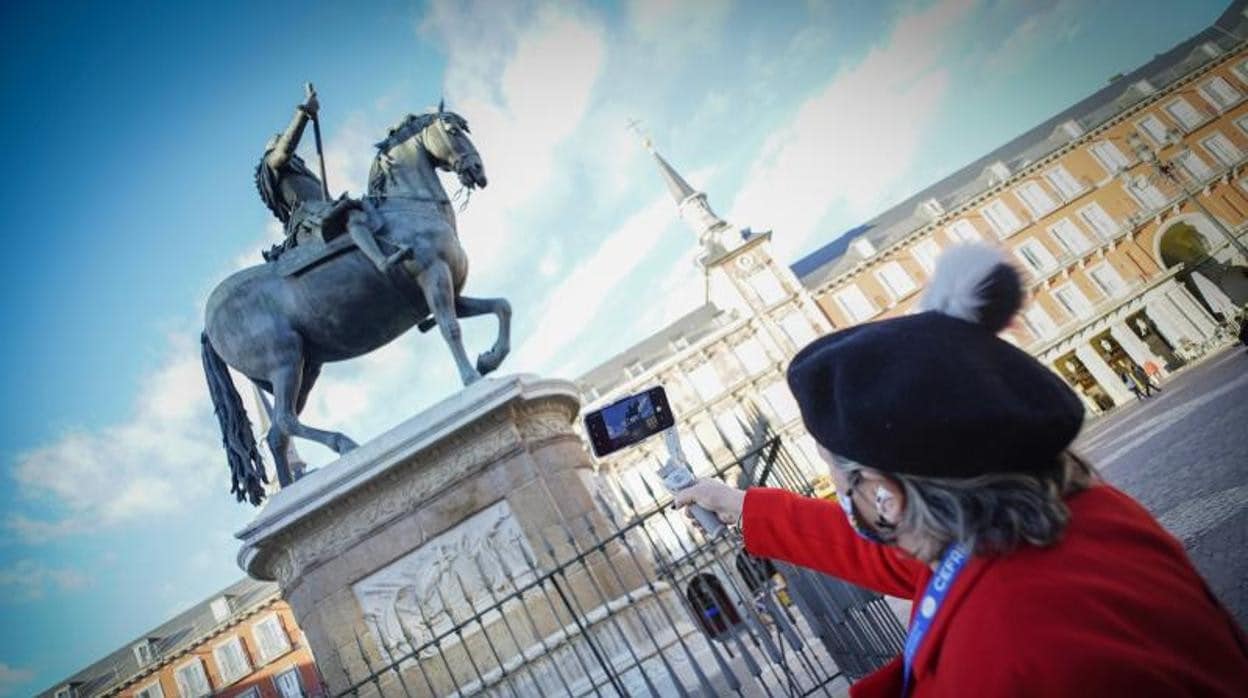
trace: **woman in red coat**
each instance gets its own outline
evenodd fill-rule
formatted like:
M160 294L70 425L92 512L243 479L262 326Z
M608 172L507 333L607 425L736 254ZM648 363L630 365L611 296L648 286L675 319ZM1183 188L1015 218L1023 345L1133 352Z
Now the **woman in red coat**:
M702 481L677 495L677 505L699 504L741 524L747 551L819 570L885 594L914 599L910 628L903 656L852 686L852 696L1130 696L1248 696L1248 654L1243 633L1207 588L1178 543L1134 500L1098 479L1095 471L1068 450L1082 423L1083 406L1063 381L1027 354L996 337L1022 305L1020 276L993 247L967 245L947 251L928 286L919 314L856 326L821 338L797 354L787 376L806 426L830 465L840 504L760 487L741 492L716 481Z

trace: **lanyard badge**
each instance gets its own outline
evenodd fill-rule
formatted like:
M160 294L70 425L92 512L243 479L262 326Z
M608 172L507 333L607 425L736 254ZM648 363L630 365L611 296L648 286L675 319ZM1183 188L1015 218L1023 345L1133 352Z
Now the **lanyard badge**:
M960 544L947 548L935 572L929 581L909 629L903 651L904 673L902 697L907 696L912 673L914 660L937 613L954 582L970 558L970 550Z

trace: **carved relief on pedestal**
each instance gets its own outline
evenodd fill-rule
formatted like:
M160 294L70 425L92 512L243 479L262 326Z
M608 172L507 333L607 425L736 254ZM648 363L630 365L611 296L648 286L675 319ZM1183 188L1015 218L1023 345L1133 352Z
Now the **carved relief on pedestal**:
M397 468L321 511L319 516L297 526L284 536L289 542L286 553L276 552L268 567L284 590L310 566L338 555L382 526L418 507L457 480L500 459L509 451L521 446L520 436L515 426L498 415L482 424L474 424L413 457L420 464L416 467Z
M406 653L430 641L469 617L494 605L496 600L534 579L530 562L534 557L508 504L504 499L471 516L404 556L352 585L364 617L377 642L397 654Z

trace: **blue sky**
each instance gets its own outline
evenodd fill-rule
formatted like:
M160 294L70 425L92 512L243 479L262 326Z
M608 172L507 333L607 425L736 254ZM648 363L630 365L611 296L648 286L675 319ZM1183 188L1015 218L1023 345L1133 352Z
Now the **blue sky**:
M626 120L639 118L659 148L730 221L774 231L778 254L788 262L987 151L1208 24L1226 7L1224 2L809 2L758 12L755 2L664 3L647 0L605 5L523 3L223 3L6 3L0 10L0 145L11 172L0 199L9 216L0 295L6 329L0 350L4 429L0 437L0 634L0 694L24 695L42 689L239 577L233 535L255 512L234 502L199 364L197 340L205 297L218 280L257 257L279 235L252 186L251 172L266 139L285 124L308 79L320 91L330 181L334 190L361 190L374 141L397 119L442 97L469 120L491 181L460 217L461 236L473 262L469 293L510 298L516 310L513 355L502 369L573 377L700 303L692 242ZM413 334L364 359L327 367L305 417L367 440L457 389L453 366L440 340ZM466 326L470 354L489 345L494 323L481 319ZM330 454L306 445L305 458L323 464Z

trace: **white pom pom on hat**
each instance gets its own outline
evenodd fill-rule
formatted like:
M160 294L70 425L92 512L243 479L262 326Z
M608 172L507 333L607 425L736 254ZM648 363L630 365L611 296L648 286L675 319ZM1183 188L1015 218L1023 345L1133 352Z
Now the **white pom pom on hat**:
M1000 249L984 244L972 244L954 245L938 258L936 268L926 287L918 306L921 311L935 311L970 322L982 325L994 333L1002 331L1021 307L1023 296L1021 276Z

